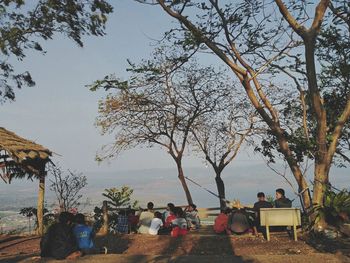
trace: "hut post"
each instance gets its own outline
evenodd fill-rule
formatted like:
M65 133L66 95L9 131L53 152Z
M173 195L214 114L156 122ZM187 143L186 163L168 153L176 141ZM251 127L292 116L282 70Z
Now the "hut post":
M43 169L40 170L39 181L38 199L37 208L37 212L38 230L38 235L43 236L44 232L43 220L44 204L45 185L45 170Z

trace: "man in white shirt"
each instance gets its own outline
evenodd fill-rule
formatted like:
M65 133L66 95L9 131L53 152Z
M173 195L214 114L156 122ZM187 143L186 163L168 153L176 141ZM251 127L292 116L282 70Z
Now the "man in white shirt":
M154 214L154 218L152 219L150 228L149 229L149 234L153 235L157 235L159 230L163 225L163 223L161 219L162 218L162 214L159 212L155 212Z

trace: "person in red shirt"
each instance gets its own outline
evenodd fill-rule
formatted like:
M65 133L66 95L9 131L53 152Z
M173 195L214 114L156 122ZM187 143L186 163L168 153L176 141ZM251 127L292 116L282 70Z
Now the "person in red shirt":
M225 208L217 217L215 220L214 225L214 229L215 233L219 234L226 233L228 220L229 215L231 211L229 208Z

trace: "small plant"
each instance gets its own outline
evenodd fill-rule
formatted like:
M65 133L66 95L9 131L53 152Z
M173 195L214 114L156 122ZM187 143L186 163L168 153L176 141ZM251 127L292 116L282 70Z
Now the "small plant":
M135 199L132 203L131 200L131 196L133 193L133 189L127 186L122 186L121 189L115 188L105 189L105 193L102 193L103 196L107 198L108 208L111 211L115 211L124 208L130 207L134 208L138 205L138 201L136 200Z
M274 204L274 200L273 196L269 195L267 195L266 200L268 202L272 204L273 206Z
M108 209L109 213L108 212L109 229L114 230L116 229L118 222L118 213L121 209L125 209L136 208L138 204L138 200L131 201L131 197L133 193L133 189L127 186L122 186L121 189L115 188L105 189L105 192L101 194L107 198ZM99 207L95 207L94 212L94 228L96 232L102 227L103 223L103 210Z
M312 223L312 226L316 225L320 220L324 220L328 224L337 227L349 218L350 214L350 194L348 190L343 190L337 193L328 188L326 188L325 195L323 205L314 206L313 211L316 215L315 219Z

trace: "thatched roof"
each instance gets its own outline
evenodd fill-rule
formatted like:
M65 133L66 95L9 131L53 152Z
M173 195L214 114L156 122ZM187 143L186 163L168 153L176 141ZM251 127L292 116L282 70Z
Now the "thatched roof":
M50 159L52 152L46 148L32 141L23 138L10 131L9 131L4 128L0 127L0 166L2 163L2 167L7 166L8 168L15 165L26 173L31 174L38 174L40 171Z

